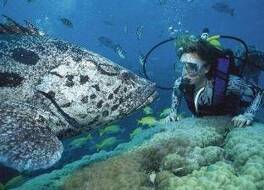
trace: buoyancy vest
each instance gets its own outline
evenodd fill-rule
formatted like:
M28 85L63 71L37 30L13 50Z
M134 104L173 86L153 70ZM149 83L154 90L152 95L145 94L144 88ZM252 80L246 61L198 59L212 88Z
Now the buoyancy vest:
M188 107L192 113L198 116L215 115L232 115L236 114L239 110L241 106L240 97L231 94L227 96L226 91L227 87L229 78L229 74L236 74L237 71L231 56L227 53L222 56L218 58L216 63L213 67L213 88L212 101L211 105L197 105L198 107L195 106L195 100L194 87L186 87L188 88L182 87L180 88L182 92L187 103Z

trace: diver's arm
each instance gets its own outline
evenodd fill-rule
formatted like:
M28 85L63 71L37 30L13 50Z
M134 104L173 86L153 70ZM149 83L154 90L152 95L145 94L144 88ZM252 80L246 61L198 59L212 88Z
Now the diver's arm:
M173 113L174 111L177 115L179 107L182 97L182 94L179 88L181 82L181 78L178 78L175 82L174 84L172 96L172 100L171 109Z
M237 116L233 119L235 125L241 127L245 125L250 125L253 121L256 114L258 110L263 103L263 98L264 92L257 87L252 84L249 83L239 77L232 75L231 75L229 79L227 90L229 90L233 93L239 95L241 100L242 101L250 103L248 107L246 109L244 113Z
M262 104L263 106L263 96L264 94L262 90L258 90L254 99L251 103L249 107L248 107L244 113L245 114L252 114L250 115L255 116L257 112L261 106Z
M179 119L178 116L179 107L181 102L182 96L182 94L179 88L181 81L181 77L177 79L176 79L174 84L172 96L171 111L171 113L165 118L167 122L168 121L177 121Z

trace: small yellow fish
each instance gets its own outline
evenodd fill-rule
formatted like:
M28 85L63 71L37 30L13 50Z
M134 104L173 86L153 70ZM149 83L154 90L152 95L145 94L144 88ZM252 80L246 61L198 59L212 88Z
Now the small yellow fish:
M119 141L116 137L111 137L106 139L105 139L100 142L96 144L96 147L97 151L109 148L120 143L120 139Z
M134 129L132 133L130 135L130 139L131 139L140 134L143 132L143 129L139 127L139 128Z
M153 114L153 109L151 107L147 106L145 107L144 107L143 112L146 116L147 115Z
M164 118L168 116L171 112L171 108L166 108L162 110L159 116L161 117L159 118Z
M86 136L75 139L72 141L71 142L69 145L70 147L75 148L79 148L84 145L89 141L92 140L92 136L93 135L90 134L86 135Z
M151 116L147 116L143 117L139 120L136 122L140 125L147 125L148 127L152 127L153 126L158 122L155 117Z
M11 189L21 186L26 180L26 178L21 175L17 175L19 176L14 177L7 182L4 187L3 190L7 189ZM1 184L0 186L0 190L2 190L1 188Z
M164 119L165 118L169 115L170 115L171 111L172 112L171 108L166 108L160 113L159 117L160 115L160 120ZM187 114L184 112L180 112L182 113L178 113L177 116L179 120L183 119L187 117Z
M116 134L120 132L121 130L120 126L116 124L111 124L113 125L109 125L99 131L99 136L102 136L106 134L110 135L111 134Z

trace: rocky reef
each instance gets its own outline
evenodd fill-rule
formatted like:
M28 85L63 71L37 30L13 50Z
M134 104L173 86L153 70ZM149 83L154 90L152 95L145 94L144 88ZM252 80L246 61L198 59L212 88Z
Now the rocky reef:
M154 127L144 131L142 134L138 134L128 143L120 145L113 151L109 152L100 152L95 155L85 157L81 160L67 165L60 170L34 178L18 188L19 190L36 188L40 189L86 190L84 189L94 190L125 189L134 190L168 190L197 189L201 190L206 189L237 189L241 190L256 189L263 189L264 185L264 124L255 122L252 126L245 128L233 128L230 122L230 118L224 117L207 117L203 118L186 118L174 123L166 124L159 124Z

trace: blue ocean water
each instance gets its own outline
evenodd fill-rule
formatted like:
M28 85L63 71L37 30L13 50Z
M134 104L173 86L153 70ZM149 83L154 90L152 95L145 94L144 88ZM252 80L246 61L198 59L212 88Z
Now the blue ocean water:
M67 1L21 1L9 0L5 6L1 8L1 13L13 18L21 24L24 20L28 20L46 34L74 43L103 55L115 62L133 71L138 74L142 74L142 69L139 63L139 55L147 53L150 48L169 37L174 37L183 33L200 34L203 28L209 27L211 34L216 34L229 35L239 37L250 45L254 45L261 50L263 49L262 38L263 28L262 13L260 8L262 4L258 1L248 1L237 2L221 1L219 2L227 3L230 9L234 9L234 16L220 10L213 9L212 6L220 1L190 1L186 0L170 1L171 0L149 1L139 0L134 2L114 1L109 2L105 1ZM169 44L151 56L158 56L158 63L153 65L148 66L148 70L153 73L153 79L157 82L162 84L173 83L174 76L174 72L171 72L174 62L174 48ZM103 46L97 39L101 36L105 36L111 39L122 47L127 53L127 59L122 59L112 50ZM70 28L62 24L59 19L61 17L69 18L75 27ZM141 40L137 38L137 29L142 26L142 35Z
M184 34L200 34L204 27L210 28L210 34L218 34L235 36L241 38L249 45L253 45L259 50L264 51L264 42L263 37L264 31L263 8L263 2L255 0L234 1L222 0L151 0L137 0L131 1L111 0L103 0L99 1L93 0L86 1L80 0L34 0L30 1L22 0L8 0L4 6L0 6L0 13L9 16L19 23L23 23L25 19L30 22L47 35L73 43L102 55L107 58L120 65L131 70L138 75L144 77L142 66L140 62L140 55L144 55L156 44L171 37L175 37ZM152 54L147 66L147 72L153 81L160 85L171 86L176 78L175 73L181 69L176 63L175 67L176 58L175 49L172 43L168 43ZM49 172L57 168L61 168L65 164L80 159L83 155L96 153L96 149L90 148L102 140L98 131L92 131L92 141L87 141L86 146L82 146L73 150L65 148L65 152L61 161L50 169L25 175L30 177ZM122 129L120 133L116 136L121 142L125 142L129 141L129 136L138 124L138 120L146 115L142 110L118 122ZM162 110L170 106L171 100L171 90L159 90L159 98L152 103L151 107L154 111L153 116L157 117ZM97 39L103 36L110 39L116 44L120 45L126 53L125 59L112 49L105 46ZM4 167L1 170L0 182L4 183L13 177L21 174ZM234 9L234 16L224 10L214 10L213 5L220 2L226 4L230 9ZM60 18L67 18L73 24L72 28L61 22ZM262 77L258 84L264 88L264 81ZM64 142L66 148L73 139L69 139ZM106 149L110 150L116 146L116 144Z

